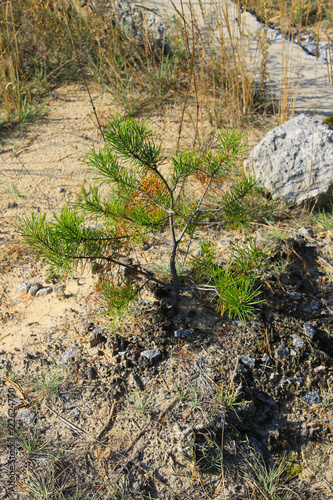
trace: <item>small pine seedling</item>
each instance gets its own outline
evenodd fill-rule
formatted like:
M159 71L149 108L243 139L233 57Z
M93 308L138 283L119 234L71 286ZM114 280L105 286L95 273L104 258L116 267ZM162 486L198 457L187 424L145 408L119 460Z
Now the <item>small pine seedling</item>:
M69 273L81 263L89 261L95 266L125 270L124 278L104 284L105 292L110 306L109 311L114 312L128 304L145 284L152 282L171 291L173 309L178 307L180 293L187 290L203 290L217 297L217 309L222 313L227 310L230 315L253 316L260 292L252 276L237 276L237 271L230 268L223 270L217 265L215 253L207 243L201 243L201 256L193 257L189 251L191 242L197 230L222 221L232 222L229 217L233 206L239 207L239 202L252 194L257 188L254 179L243 175L240 180L233 177L233 169L245 154L241 136L236 130L224 130L217 134L218 147L216 155L211 152L201 154L191 151L181 151L170 158L171 167L167 171L166 162L167 158L160 143L152 138L152 133L146 124L133 119L115 118L105 130L105 145L97 151L94 147L85 155L85 161L100 183L83 189L79 200L75 205L65 207L60 214L54 214L53 220L48 221L45 214L24 215L20 220L19 228L26 241L32 245L50 265L53 274ZM128 249L147 239L150 233L170 248L167 266L168 276L157 268L153 270L142 262L126 262L124 256ZM230 193L221 195L219 187L222 181L227 179L232 185ZM186 242L187 249L180 260L180 246ZM144 285L139 287L139 278L144 279Z

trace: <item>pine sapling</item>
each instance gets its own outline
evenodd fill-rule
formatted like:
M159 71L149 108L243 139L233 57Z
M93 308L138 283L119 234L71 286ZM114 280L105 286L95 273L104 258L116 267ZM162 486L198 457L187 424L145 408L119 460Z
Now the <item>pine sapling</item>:
M184 151L176 154L168 160L161 143L153 139L152 133L146 124L132 119L115 118L108 126L105 132L105 145L99 149L92 148L85 156L85 162L95 175L98 185L92 185L87 189L83 188L77 204L63 208L60 215L55 213L52 221L48 221L45 214L26 215L20 219L19 226L24 238L39 251L49 264L52 274L69 273L81 262L90 261L94 266L120 268L125 269L127 278L118 284L114 282L106 286L106 294L123 304L131 300L140 287L133 285L133 278L145 278L145 283L152 282L171 290L171 306L177 308L181 291L194 289L207 291L218 297L217 309L246 316L251 315L259 293L253 283L247 280L243 288L234 283L231 305L226 304L225 287L220 280L234 281L231 271L224 276L216 262L215 253L207 243L201 244L201 256L194 257L189 250L192 239L197 230L224 220L232 208L256 189L255 180L244 175L234 183L234 190L226 196L219 194L219 186L222 180L232 178L232 170L244 155L241 135L236 131L221 131L217 136L219 146L216 153L199 154L192 151ZM151 234L169 247L168 270L170 274L170 280L138 261L124 260L125 251L147 239ZM179 248L187 240L187 249L184 260L180 266Z

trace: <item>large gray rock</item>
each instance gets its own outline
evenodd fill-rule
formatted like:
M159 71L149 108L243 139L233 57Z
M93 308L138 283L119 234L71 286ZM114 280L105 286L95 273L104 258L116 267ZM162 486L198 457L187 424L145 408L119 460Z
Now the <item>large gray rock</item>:
M144 6L130 0L57 0L58 4L64 6L68 9L73 7L77 13L86 19L92 13L97 13L108 22L114 22L123 30L139 42L143 42L148 38L151 42L155 42L162 47L165 43L165 27L159 15L151 10L144 8Z
M327 202L333 185L333 131L320 120L314 120L302 114L293 118L269 132L263 140L254 148L249 157L244 163L245 168L253 173L258 182L272 194L274 199L283 199L289 204L300 203L308 199L316 198L319 205Z

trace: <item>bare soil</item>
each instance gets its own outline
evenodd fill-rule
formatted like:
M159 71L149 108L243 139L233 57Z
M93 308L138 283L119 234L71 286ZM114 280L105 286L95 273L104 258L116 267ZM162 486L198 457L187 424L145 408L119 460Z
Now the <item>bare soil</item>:
M332 367L333 285L332 246L329 234L305 232L293 218L283 222L283 229L290 235L280 242L265 236L266 227L256 229L257 239L268 240L274 247L262 294L263 301L254 320L244 323L218 315L205 296L184 294L177 315L169 308L166 292L151 286L130 314L120 319L116 330L109 330L109 318L103 314L98 275L87 268L79 275L67 276L59 282L49 282L43 261L24 246L16 230L17 217L32 209L50 212L58 210L92 179L81 159L88 148L102 141L86 91L77 85L57 89L49 102L47 115L43 121L9 134L1 142L1 261L0 344L1 458L0 481L4 486L0 498L50 498L197 499L201 498L256 499L270 498L313 499L333 499L333 418ZM157 136L162 139L168 153L176 149L181 110L175 107L163 110L163 114L148 117ZM10 404L15 406L16 487L13 494L8 485L10 433L6 425ZM264 462L274 471L283 458L286 471L271 493L253 469ZM230 242L243 238L241 233L219 229L204 235L215 243L223 265ZM92 94L101 124L120 111L101 90L93 87ZM22 282L39 282L52 287L52 293L42 297L34 297L15 288ZM153 239L148 246L134 250L148 261L157 261L167 250ZM194 133L190 117L185 118L181 145L191 147ZM256 129L247 135L252 144L263 137L265 130ZM206 137L210 137L214 130L209 121L201 128ZM316 329L313 339L305 334L304 323ZM152 349L158 350L151 361L141 354ZM282 258L288 263L278 273L274 267ZM188 336L182 339L175 336L177 330L187 331ZM316 394L315 404L306 396ZM295 336L302 341L295 346Z

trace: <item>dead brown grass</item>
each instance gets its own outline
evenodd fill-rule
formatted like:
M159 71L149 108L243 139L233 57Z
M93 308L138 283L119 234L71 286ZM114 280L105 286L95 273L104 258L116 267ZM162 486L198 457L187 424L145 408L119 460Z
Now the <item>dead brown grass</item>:
M266 101L264 75L259 88L255 80L255 73L246 58L247 43L236 38L226 7L222 5L215 13L217 20L214 32L203 35L199 28L200 21L191 10L190 22L179 10L175 9L175 17L169 24L164 43L168 50L159 48L150 40L147 31L145 38L139 41L123 31L116 25L105 21L97 11L81 17L75 10L68 10L61 2L58 9L51 6L55 3L36 0L8 0L0 3L0 75L0 101L2 105L0 124L19 123L35 120L43 114L43 102L54 86L64 82L92 79L105 86L123 108L126 116L138 116L158 109L171 102L183 103L183 113L190 113L196 132L195 146L199 133L199 125L203 117L208 117L217 127L223 123L243 128L253 121L258 114L272 112L272 105ZM191 113L194 104L196 113ZM203 9L200 15L205 16Z

